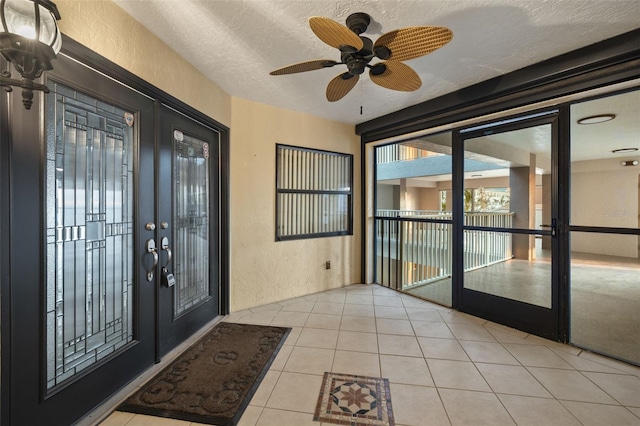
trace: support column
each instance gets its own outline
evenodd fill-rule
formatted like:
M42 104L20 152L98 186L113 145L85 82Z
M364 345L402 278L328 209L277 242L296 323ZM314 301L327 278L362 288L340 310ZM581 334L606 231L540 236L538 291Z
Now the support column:
M407 181L406 178L401 178L400 181L400 188L399 201L400 207L398 208L402 211L407 210L407 189L406 185Z
M530 154L530 163L528 167L515 167L510 169L510 209L514 214L512 226L515 228L530 229L534 229L535 225L535 169L536 159L535 154ZM513 254L516 259L532 260L535 259L535 240L533 235L519 234L514 234L512 238L513 250Z

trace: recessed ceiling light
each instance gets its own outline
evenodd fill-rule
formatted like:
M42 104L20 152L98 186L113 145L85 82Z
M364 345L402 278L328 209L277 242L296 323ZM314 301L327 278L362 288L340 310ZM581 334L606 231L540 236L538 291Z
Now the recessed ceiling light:
M580 118L582 119L577 120L577 123L582 125L593 124L601 123L609 121L614 119L617 116L614 114L598 114L600 115L596 115Z
M615 154L624 153L630 153L638 151L638 148L622 148L620 149L615 149L611 151L611 152Z

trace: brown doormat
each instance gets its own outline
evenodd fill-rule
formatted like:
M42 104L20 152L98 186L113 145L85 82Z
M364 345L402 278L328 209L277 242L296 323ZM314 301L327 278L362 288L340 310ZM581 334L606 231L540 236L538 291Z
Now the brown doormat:
M118 410L217 425L236 425L291 329L291 328L229 323L224 322L218 324L208 333L182 354L168 366L120 405Z

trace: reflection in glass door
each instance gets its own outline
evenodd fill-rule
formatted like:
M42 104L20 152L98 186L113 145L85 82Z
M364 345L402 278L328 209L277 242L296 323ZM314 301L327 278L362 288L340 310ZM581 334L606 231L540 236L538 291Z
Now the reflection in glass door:
M640 109L640 89L635 91L576 104L571 106L571 148L570 281L570 341L574 344L640 365L640 218L638 212L640 205Z
M553 163L556 127L555 114L540 116L501 125L483 126L462 131L464 154L462 259L464 272L461 296L461 309L489 319L540 335L556 338L558 334L557 289L554 285L553 260L553 237L555 233L555 216L552 202L554 190Z

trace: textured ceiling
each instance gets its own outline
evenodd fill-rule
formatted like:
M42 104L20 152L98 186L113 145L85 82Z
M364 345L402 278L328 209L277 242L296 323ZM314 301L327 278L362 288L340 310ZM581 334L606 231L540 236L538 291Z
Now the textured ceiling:
M640 27L640 0L630 0L357 0L344 1L326 0L114 0L125 10L231 95L347 123L359 123L433 98ZM340 101L329 103L325 97L326 85L332 78L347 70L345 65L292 75L270 76L270 71L295 63L317 59L340 60L338 51L322 42L309 28L308 17L324 16L344 24L345 18L353 12L367 12L373 19L365 35L374 40L384 33L399 28L424 25L446 26L454 32L453 40L441 49L423 57L406 61L422 78L422 87L414 92L398 92L385 89L373 83L365 72L355 88Z

